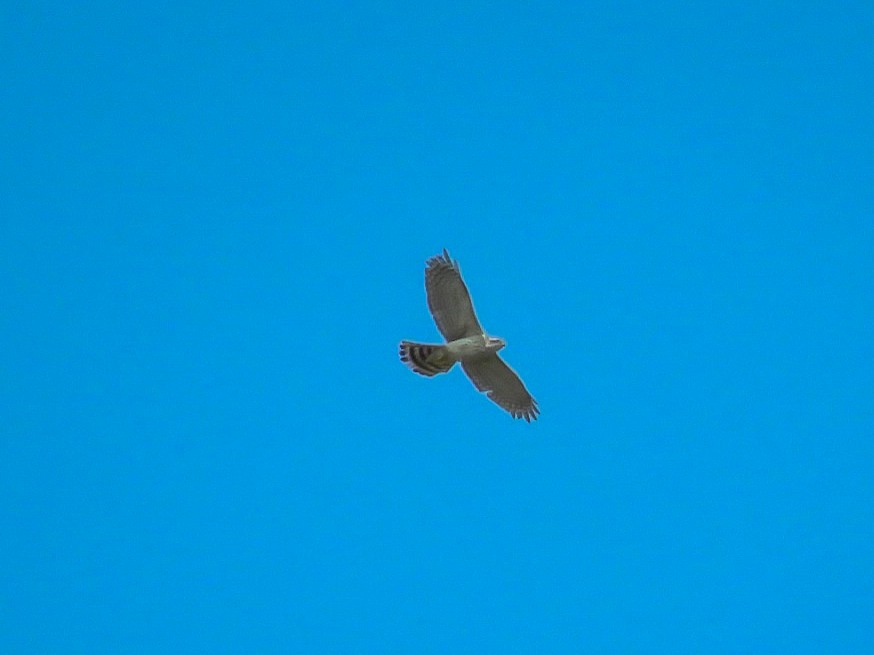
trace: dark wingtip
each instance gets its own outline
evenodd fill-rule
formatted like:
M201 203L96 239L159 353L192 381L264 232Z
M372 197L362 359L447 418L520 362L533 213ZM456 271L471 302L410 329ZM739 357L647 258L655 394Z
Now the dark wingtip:
M524 409L518 410L512 414L514 418L521 418L530 424L532 420L537 421L540 410L536 400L532 399L531 406Z
M430 268L442 266L447 266L457 268L457 262L453 261L450 256L447 249L444 247L441 254L434 255L426 260L426 266Z

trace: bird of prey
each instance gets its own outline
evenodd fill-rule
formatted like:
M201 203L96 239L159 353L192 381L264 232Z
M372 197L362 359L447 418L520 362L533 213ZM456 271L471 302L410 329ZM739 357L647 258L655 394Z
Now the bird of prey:
M515 418L536 419L540 411L536 401L527 390L519 377L497 354L506 346L506 340L486 334L478 320L467 288L462 278L458 264L450 258L445 248L442 254L426 260L425 283L428 307L439 331L446 340L446 344L428 344L405 341L400 342L400 358L413 372L429 377L449 371L457 361L475 387Z

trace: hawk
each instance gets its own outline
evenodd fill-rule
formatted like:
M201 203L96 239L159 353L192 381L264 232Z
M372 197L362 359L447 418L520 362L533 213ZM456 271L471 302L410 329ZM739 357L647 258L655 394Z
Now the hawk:
M511 414L513 418L536 419L540 411L536 401L527 390L519 377L497 354L507 345L504 339L488 335L477 318L469 292L462 278L458 264L450 258L445 248L442 254L426 260L425 283L428 307L439 331L446 340L446 344L428 344L405 341L400 342L400 359L414 372L428 377L447 372L458 362L468 377L480 392L485 392L492 401Z

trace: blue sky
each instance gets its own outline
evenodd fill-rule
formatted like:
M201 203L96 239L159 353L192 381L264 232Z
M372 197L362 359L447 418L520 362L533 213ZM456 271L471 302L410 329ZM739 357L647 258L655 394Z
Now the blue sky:
M404 3L24 3L7 5L0 15L0 302L0 412L0 650L4 653L871 653L874 606L874 340L874 12L869 3L476 3L419 7ZM514 421L474 390L459 370L428 381L412 374L396 359L399 339L436 340L423 295L423 261L446 247L461 264L485 328L510 342L503 353L541 403L539 422Z

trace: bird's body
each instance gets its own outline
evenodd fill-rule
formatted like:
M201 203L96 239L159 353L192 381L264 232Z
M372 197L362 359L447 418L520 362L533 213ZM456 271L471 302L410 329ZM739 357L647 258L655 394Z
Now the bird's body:
M444 249L443 253L428 260L425 275L428 306L440 331L447 340L446 344L428 344L402 341L400 345L400 359L415 372L428 377L449 371L457 361L477 388L516 418L536 419L539 412L537 404L517 375L496 353L507 345L503 339L488 335L482 328L475 314L468 290L461 277L457 263L450 259L448 252Z
M485 356L503 348L505 344L502 341L499 345L493 342L490 345L489 340L493 338L484 333L481 334L463 338L448 342L446 348L456 361L461 361L473 359L479 356Z
M479 357L483 357L502 348L504 344L498 345L489 339L495 340L484 333L454 340L443 344L427 344L405 341L401 342L401 356L403 361L410 360L413 364L412 371L429 376L442 372L448 371L456 362L469 361Z

